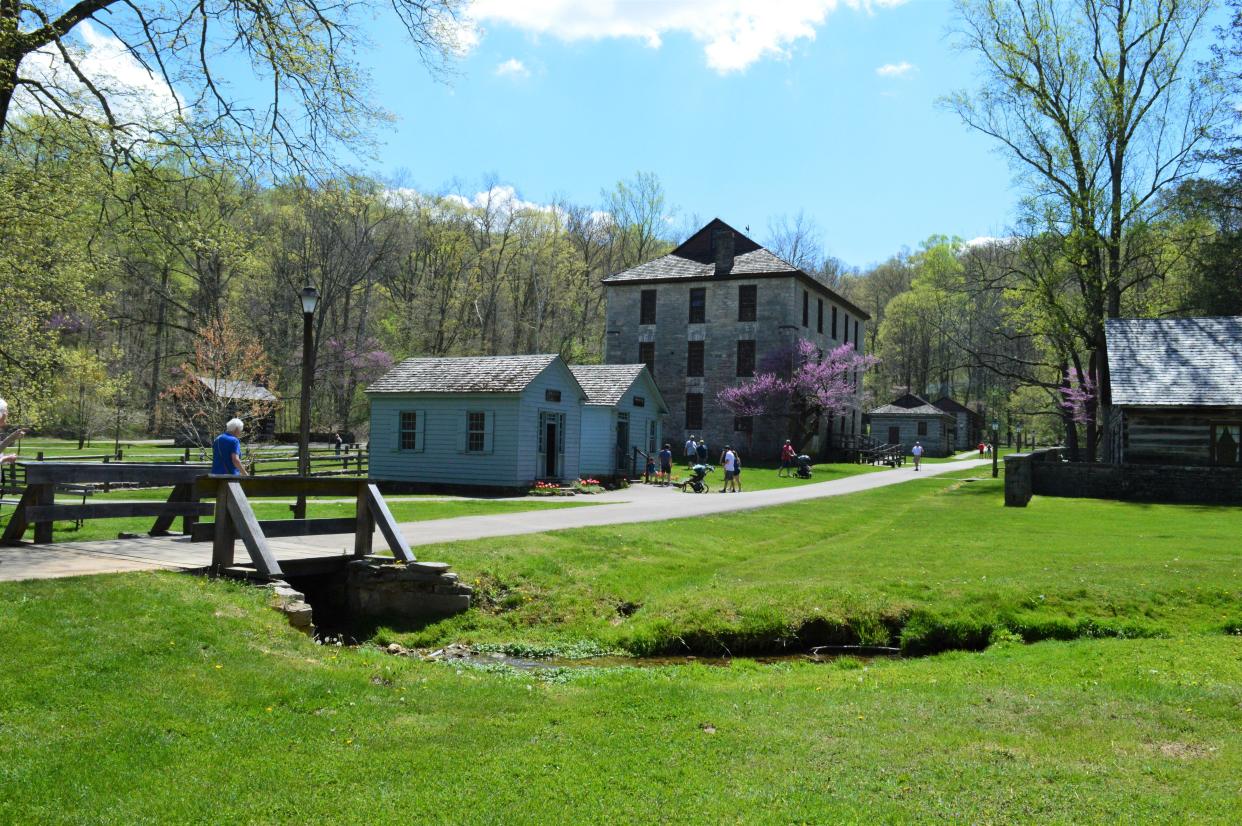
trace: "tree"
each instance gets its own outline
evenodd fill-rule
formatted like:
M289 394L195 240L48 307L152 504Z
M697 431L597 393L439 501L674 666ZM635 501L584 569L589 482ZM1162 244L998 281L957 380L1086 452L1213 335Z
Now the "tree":
M753 377L734 386L722 389L717 395L717 401L738 416L788 415L797 441L802 442L817 429L824 416L842 416L854 407L863 374L880 361L877 357L863 354L850 344L843 344L824 354L813 342L803 339L796 344L765 355L760 371Z
M193 359L180 367L180 382L169 387L161 396L169 411L168 420L173 422L179 434L192 444L205 444L227 420L236 417L251 426L274 411L275 401L261 398L241 398L229 391L230 384L237 381L266 387L268 379L267 360L263 349L255 340L248 339L236 330L227 314L222 314L209 325L200 329L195 343Z
M1056 236L1081 309L1077 333L1088 353L1088 372L1099 391L1100 421L1107 428L1111 420L1104 320L1121 315L1126 293L1151 276L1150 267L1136 267L1130 239L1139 226L1155 217L1161 192L1194 172L1200 164L1198 152L1223 121L1226 109L1214 64L1197 71L1193 49L1206 29L1211 0L957 0L959 46L979 56L985 83L975 94L958 93L947 101L966 124L997 140L1028 186L1027 212L1042 232Z
M788 410L791 388L791 383L772 372L760 372L746 381L723 389L717 393L717 401L732 413L735 417L756 418L784 413ZM753 427L747 433L747 451L752 447Z
M193 0L80 0L67 6L47 0L0 0L0 140L26 128L22 115L31 114L79 124L100 137L115 157L129 160L152 144L180 147L187 156L299 169L336 146L357 144L380 113L366 98L368 76L354 58L362 43L359 20L374 7L359 0L308 0L295 4L269 0L221 0L212 4ZM391 11L427 67L441 70L467 35L457 23L459 0L391 0ZM107 70L109 63L133 63L146 76L139 89L128 86ZM253 85L240 95L229 88L229 70L247 71L265 83L266 95ZM91 44L106 51L107 60L89 60Z
M87 143L77 131L65 128L58 130L61 146L77 147L58 152L45 145L26 141L0 146L0 282L5 288L0 290L0 394L11 403L11 421L32 426L55 417L57 381L60 377L63 339L79 334L101 303L97 294L101 274L111 266L110 255L90 252L94 223L93 207L108 187L98 167L86 159Z

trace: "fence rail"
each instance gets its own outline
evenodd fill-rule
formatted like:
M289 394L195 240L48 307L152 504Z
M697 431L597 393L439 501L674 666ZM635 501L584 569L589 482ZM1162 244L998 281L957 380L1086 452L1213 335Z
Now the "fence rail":
M173 463L140 464L136 463L39 462L22 463L26 482L23 493L0 538L6 544L19 543L28 528L33 525L33 537L36 545L53 542L53 526L56 521L73 521L156 516L149 534L153 536L166 535L177 517L183 518L183 531L189 533L199 517L213 513L214 507L199 502L194 480L210 471L208 466ZM135 483L161 487L173 486L166 502L68 504L56 505L55 490L66 485L83 486L93 483L108 485Z
M216 500L216 520L210 525L200 525L192 533L192 541L213 541L212 568L217 574L234 567L236 539L242 539L254 568L263 577L278 577L284 573L266 539L281 536L303 536L354 532L354 557L364 557L372 552L373 531L378 527L396 560L414 562L414 557L378 488L368 479L354 480L308 477L262 477L204 476L194 483L196 497ZM350 496L356 499L355 517L350 518L320 519L258 520L250 503L251 498L300 496Z

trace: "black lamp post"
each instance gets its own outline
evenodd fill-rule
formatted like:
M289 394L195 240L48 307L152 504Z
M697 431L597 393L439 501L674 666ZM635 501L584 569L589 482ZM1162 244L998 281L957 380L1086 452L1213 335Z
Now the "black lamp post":
M300 296L303 312L303 342L302 346L303 364L300 406L300 421L298 467L299 476L306 477L310 475L309 447L310 428L311 388L314 373L313 316L319 301L319 293L315 287L309 284L301 290ZM294 519L306 519L306 494L299 494L294 509Z
M999 421L994 418L992 422L992 478L998 478L998 441Z
M1023 427L1020 421L1015 427L1016 437L1016 442L1018 451L1022 451L1024 447L1023 438Z

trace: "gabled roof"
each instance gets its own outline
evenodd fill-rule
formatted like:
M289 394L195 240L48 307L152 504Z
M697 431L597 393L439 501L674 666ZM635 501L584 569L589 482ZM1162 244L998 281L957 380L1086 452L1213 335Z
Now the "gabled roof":
M916 394L908 393L890 402L890 405L907 409L928 406L932 404L926 399Z
M569 368L586 394L588 405L614 406L618 404L633 385L645 375L661 411L668 409L654 380L643 363L630 365L574 365Z
M616 405L622 398L645 368L643 364L635 365L574 365L569 368L586 394L588 404L597 405Z
M702 280L774 275L787 275L807 280L828 294L833 300L859 318L869 321L870 315L814 277L785 260L716 217L670 253L626 270L605 277L602 283L609 284L656 281ZM733 264L728 272L717 275L713 241L714 232L724 229L733 234Z
M869 411L869 415L876 416L908 415L915 416L935 416L952 417L950 414L931 404L926 404L914 407L905 407L894 404L887 404Z
M970 415L977 416L977 412L971 409L951 398L946 396L934 402L934 406L949 413L965 413Z
M1123 406L1242 406L1242 316L1170 319L1111 319L1106 321L1108 359L1113 404Z
M486 357L430 358L415 357L404 360L367 388L366 393L480 393L485 392L520 393L541 373L561 357L557 354L540 354Z
M194 377L217 397L222 399L252 401L264 401L273 402L278 401L278 397L267 388L253 383L239 380L218 378L207 376L197 375Z

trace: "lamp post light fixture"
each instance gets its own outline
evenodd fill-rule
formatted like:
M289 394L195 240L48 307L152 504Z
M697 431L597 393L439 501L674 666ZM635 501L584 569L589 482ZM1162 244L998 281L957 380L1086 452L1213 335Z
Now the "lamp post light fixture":
M308 477L310 473L309 448L310 427L311 389L314 373L313 316L319 302L319 293L313 285L308 284L300 291L300 298L303 311L303 340L302 349L303 363L300 408L300 418L298 468L299 477ZM306 519L306 495L300 493L293 508L295 519Z
M1018 451L1022 451L1024 446L1023 443L1023 427L1021 423L1015 425L1017 449Z
M999 473L998 468L998 441L999 421L994 418L992 422L992 477L997 478Z

